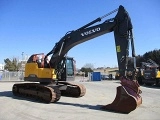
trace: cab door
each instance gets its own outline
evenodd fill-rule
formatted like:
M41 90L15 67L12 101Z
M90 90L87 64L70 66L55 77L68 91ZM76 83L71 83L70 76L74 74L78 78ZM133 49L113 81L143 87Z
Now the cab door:
M61 60L62 65L63 63L65 64L61 66L63 66L63 72L61 73L61 77L60 81L74 81L75 79L75 66L74 59L69 57L65 57L63 60L62 62Z

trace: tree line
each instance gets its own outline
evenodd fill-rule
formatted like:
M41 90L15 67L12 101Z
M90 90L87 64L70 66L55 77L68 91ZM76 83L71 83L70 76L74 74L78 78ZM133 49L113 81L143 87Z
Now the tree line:
M5 70L12 71L19 71L21 67L21 63L19 62L17 58L10 59L8 58L6 59L4 59L4 64L5 62L4 68Z
M136 58L136 66L139 67L140 67L142 62L147 62L148 59L150 59L154 61L159 65L160 65L160 49L156 50L158 49L156 49L151 51L144 53L146 54L141 55L137 55ZM129 64L133 64L132 60L130 58L128 62Z

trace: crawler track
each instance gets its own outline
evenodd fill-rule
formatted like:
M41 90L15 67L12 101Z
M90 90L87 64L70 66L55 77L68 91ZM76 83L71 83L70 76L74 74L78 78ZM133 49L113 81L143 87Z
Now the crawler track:
M62 94L62 96L75 97L80 97L84 96L86 92L86 88L81 84L74 84L67 82L63 81L65 82L58 82L58 84L52 84L44 85L37 83L28 83L18 84L14 84L12 88L12 91L15 96L24 97L30 98L35 100L47 103L57 102L60 98Z
M54 86L50 87L46 86L36 83L26 83L22 84L14 84L12 90L12 91L15 96L26 97L30 98L43 102L48 103L52 102L56 102L60 99L61 95L61 93L58 87L56 86Z

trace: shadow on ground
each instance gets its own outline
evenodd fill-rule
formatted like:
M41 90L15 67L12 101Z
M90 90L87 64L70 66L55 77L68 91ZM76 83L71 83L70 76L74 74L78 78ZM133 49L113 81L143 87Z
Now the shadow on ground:
M84 104L72 103L62 102L58 102L54 104L64 105L71 106L72 106L84 108L95 110L109 112L116 113L125 114L129 114L127 113L122 113L114 111L108 110L104 110L100 108L104 106L105 105L92 105Z
M149 85L151 86L147 85L143 84L145 85L140 85L146 88L151 88L156 89L160 89L160 85Z
M105 106L103 105L95 105L83 104L73 103L61 102L57 102L52 104L63 105L72 106L84 108L95 110L102 111L110 112L115 113L119 113L119 112L112 111L106 110L101 109L102 106ZM37 103L43 104L47 104L48 103L44 103L33 99L27 97L23 97L15 96L13 95L12 91L3 91L1 92L0 93L0 97L7 97L19 100L24 100ZM125 113L120 113L122 114L127 114Z
M2 96L7 97L14 97L12 93L12 91L2 91L4 92L0 92L0 97L4 97Z
M53 104L57 104L62 105L72 106L85 108L90 109L97 110L101 110L100 107L101 109L102 105L95 105L97 106L86 104L81 104L75 103L61 102L58 102Z
M42 103L40 102L27 97L14 96L12 92L13 91L2 91L4 92L0 92L0 97L7 97L19 100L24 100L32 102Z
M141 86L147 88L160 89L160 84L158 85L153 84L155 85L150 85L142 84L144 85L140 85L141 88ZM114 81L114 83L119 83L117 84L122 85L120 83L122 82L118 81Z

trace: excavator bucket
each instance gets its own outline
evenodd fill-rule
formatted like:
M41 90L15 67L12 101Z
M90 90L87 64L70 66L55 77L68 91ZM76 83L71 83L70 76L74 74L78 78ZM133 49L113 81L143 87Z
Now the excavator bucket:
M116 112L123 113L129 113L134 110L141 104L142 104L142 99L140 95L138 95L142 92L141 91L139 88L140 87L137 81L135 80L129 80L125 78L121 78L120 81L121 79L121 84L122 86L117 87L117 92L115 100L110 104L104 106L103 105L101 109L103 110Z

